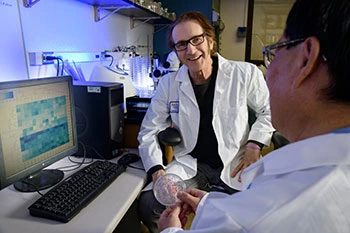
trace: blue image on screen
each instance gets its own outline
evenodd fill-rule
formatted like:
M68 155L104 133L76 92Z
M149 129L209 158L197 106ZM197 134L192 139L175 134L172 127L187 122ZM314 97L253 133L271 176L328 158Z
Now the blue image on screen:
M11 91L8 92L0 93L0 100L8 100L13 99L14 95L15 94Z
M53 98L17 105L16 108L18 122L18 126L22 131L22 135L20 138L20 144L22 155L22 159L24 162L69 142L69 134L67 113L66 98L65 96L61 96Z

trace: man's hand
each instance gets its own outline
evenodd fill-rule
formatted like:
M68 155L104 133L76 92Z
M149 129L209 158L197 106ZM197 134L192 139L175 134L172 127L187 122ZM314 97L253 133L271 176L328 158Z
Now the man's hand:
M189 189L185 192L180 191L177 196L182 202L175 205L169 207L162 213L158 222L158 227L159 231L163 230L170 227L175 227L182 228L186 225L187 219L187 215L191 213L195 213L197 209L198 205L200 201L207 193L207 192L201 190L195 189Z
M170 206L165 210L164 210L160 217L158 221L158 229L160 232L167 228L172 227L176 227L181 228L182 226L181 220L180 220L179 216L181 209L182 208L178 205L172 205L174 206Z
M181 200L182 204L182 213L186 214L186 215L192 212L195 213L197 209L199 203L203 197L204 196L208 193L207 192L197 189L189 189L185 192L178 192L177 197Z
M161 169L156 171L152 174L152 180L154 184L158 178L164 175L165 175L165 170Z
M236 176L239 173L238 181L241 182L241 176L245 168L259 160L260 156L260 149L258 149L246 148L245 154L244 155L241 161L238 165L234 170L231 175L232 178Z

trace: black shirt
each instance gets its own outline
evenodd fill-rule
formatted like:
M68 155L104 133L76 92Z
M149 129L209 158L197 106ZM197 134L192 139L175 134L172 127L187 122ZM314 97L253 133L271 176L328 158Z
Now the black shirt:
M218 143L213 127L212 123L213 115L213 104L215 89L215 85L217 76L218 68L218 57L213 56L212 73L207 82L201 85L195 85L191 79L192 84L196 97L200 112L200 123L197 143L194 149L190 154L195 158L197 158L197 161L201 163L205 163L209 165L215 169L223 166L221 159L218 152Z

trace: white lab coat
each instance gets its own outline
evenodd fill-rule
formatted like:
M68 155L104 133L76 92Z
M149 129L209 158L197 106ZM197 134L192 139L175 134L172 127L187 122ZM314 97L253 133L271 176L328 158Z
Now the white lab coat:
M245 183L245 187L250 187L249 189L230 196L224 194L212 192L206 195L201 201L197 210L196 216L188 233L194 232L199 233L235 233L239 232L260 233L309 233L313 232L322 233L350 233L350 128L347 133L332 133L308 139L288 145L272 152L245 170L244 175L254 179L251 184ZM183 230L176 228L168 228L161 233L169 233L180 232Z
M219 67L216 82L213 107L213 118L212 122L219 146L218 150L224 166L220 179L233 188L241 190L241 183L237 181L237 176L232 179L230 175L241 159L245 151L245 145L248 139L258 141L268 146L274 129L271 124L268 89L262 73L255 65L244 62L234 62L217 55ZM138 136L139 144L139 153L146 171L156 165L162 164L162 153L157 140L157 134L172 122L182 135L183 142L174 148L174 160L167 166L166 171L177 174L185 180L195 176L197 168L196 160L188 154L192 151L196 144L199 127L200 112L188 73L187 67L183 65L177 72L170 73L160 79L158 87L145 116ZM257 120L249 132L247 105L257 112ZM151 183L147 189L151 187Z

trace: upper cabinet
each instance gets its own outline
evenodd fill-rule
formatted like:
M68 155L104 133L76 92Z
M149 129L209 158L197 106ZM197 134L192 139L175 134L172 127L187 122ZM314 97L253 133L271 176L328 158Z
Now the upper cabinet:
M160 2L139 0L76 0L94 6L94 13L95 21L99 21L105 18L114 13L116 13L127 16L134 20L141 20L147 23L158 25L166 25L171 23L176 17L175 13L171 12L168 12L168 9L163 7ZM107 13L104 11L101 10L108 10Z

